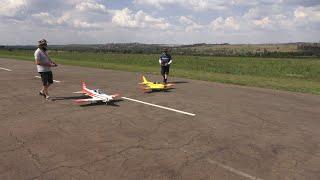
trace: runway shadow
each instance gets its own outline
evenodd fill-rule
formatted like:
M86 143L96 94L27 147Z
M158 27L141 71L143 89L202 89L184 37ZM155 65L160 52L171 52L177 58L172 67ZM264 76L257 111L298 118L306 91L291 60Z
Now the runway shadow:
M83 99L88 98L88 96L82 95L80 96L73 96L59 97L53 97L51 98L53 102L54 101L65 100L70 100Z
M97 106L101 105L110 106L118 107L120 106L116 103L124 101L123 99L116 99L118 100L114 100L110 102L106 103L100 101L100 102L93 103L81 104L80 107L84 107Z

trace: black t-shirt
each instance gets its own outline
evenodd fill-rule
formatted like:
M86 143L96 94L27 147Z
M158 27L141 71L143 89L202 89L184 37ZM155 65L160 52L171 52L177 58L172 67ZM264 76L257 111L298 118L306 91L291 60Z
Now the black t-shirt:
M162 55L161 53L160 60L161 60L161 64L169 63L170 61L171 60L172 60L171 56L169 54L165 53L163 53Z

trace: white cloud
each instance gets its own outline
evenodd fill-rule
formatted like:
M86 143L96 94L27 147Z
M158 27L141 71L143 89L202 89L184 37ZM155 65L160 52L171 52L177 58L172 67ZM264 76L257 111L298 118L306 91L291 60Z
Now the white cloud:
M183 16L182 15L179 19L179 21L182 25L186 26L185 29L186 32L191 32L201 30L205 27L204 26L197 23L189 17Z
M0 3L0 16L6 16L10 17L14 16L21 11L22 11L25 6L26 6L27 2L26 0L1 0Z
M238 30L240 29L240 25L236 20L234 17L227 17L225 20L223 17L219 17L217 18L211 22L211 28L214 30L223 30L227 31Z
M279 14L288 13L286 9L283 9L283 7L274 5L268 5L262 6L264 5L260 5L252 7L242 16L242 17L246 19L260 19L266 17L270 17Z
M295 28L294 25L294 21L285 15L281 14L278 14L273 16L273 20L271 21L273 21L278 25L276 26L280 29L283 28L288 30L291 29Z
M42 24L46 25L55 26L62 26L65 28L69 28L81 30L84 29L100 29L101 27L102 26L96 23L90 23L84 20L78 19L77 20L74 16L73 18L70 13L66 13L60 17L56 17L52 15L47 12L40 12L42 13L34 14L32 16L33 18Z
M73 21L73 25L75 28L86 29L100 29L101 27L99 24L95 23L91 23L84 21L79 20L75 20Z
M102 4L97 3L95 0L71 0L63 4L66 9L53 11L52 9L48 9L48 11L41 12L32 14L30 20L34 25L42 24L41 25L50 29L57 29L61 30L66 29L77 31L81 31L84 30L88 31L93 30L103 30L103 26L105 26L108 22L105 21L110 15L107 8ZM93 13L87 13L89 12L95 12Z
M69 15L71 14L66 14L60 17L56 17L52 15L47 12L41 12L39 13L30 15L34 18L34 19L43 24L51 25L55 26L56 25L62 25L67 23L71 16Z
M294 15L297 20L301 20L316 21L320 21L320 6L312 7L303 7L301 6L296 9L295 8Z
M244 18L249 19L259 18L259 17L261 13L259 8L250 8L243 16Z
M223 1L218 0L214 1L202 0L182 0L181 3L181 4L187 6L185 7L190 7L195 10L199 11L206 10L222 10L226 9L225 5L224 5Z
M303 8L299 8L295 10L294 15L296 18L305 18L307 15L305 11L304 12Z
M260 27L263 28L270 26L272 22L269 18L270 17L264 17L264 18L257 20L255 20L253 21L255 25Z
M76 8L77 10L87 12L87 11L100 12L107 12L107 8L102 4L100 4L96 2L91 0L92 1L85 1L80 3L76 5Z
M181 16L179 19L179 22L183 24L191 25L195 23L191 18L185 16Z
M243 16L239 17L241 18L241 23L248 28L248 30L254 31L252 30L258 27L260 30L264 29L275 30L295 28L294 25L294 17L292 17L292 13L282 9L277 6L275 7L267 7L263 8L260 6L256 6L258 7L250 8Z
M160 9L164 8L164 6L173 5L178 5L185 8L190 9L197 10L195 11L212 10L222 10L226 8L224 4L225 4L223 0L178 0L134 0L134 3L140 5L147 5L159 8Z
M112 23L122 27L137 28L145 28L160 29L164 30L169 28L170 24L166 22L163 18L156 18L142 11L141 10L136 13L133 13L130 9L126 8L123 8L125 9L115 11L112 19Z
M232 0L231 3L233 5L241 5L250 6L254 6L258 4L259 2L256 0Z

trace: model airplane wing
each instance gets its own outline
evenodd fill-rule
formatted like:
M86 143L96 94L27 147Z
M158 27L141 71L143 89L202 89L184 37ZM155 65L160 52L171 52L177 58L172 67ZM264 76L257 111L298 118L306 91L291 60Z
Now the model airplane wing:
M78 92L74 92L72 93L81 94L85 94L85 92L81 91L76 91Z
M111 95L112 98L116 98L120 97L120 94L119 93Z
M95 98L81 99L74 100L74 102L80 103L85 102L93 102L100 101L103 99L97 98L93 97Z
M175 85L176 84L170 83L169 84L165 84L166 87L171 87Z

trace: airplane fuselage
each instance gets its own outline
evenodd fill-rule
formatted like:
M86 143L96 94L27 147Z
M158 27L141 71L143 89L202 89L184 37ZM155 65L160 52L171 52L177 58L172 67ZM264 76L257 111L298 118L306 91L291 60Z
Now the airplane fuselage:
M89 88L84 88L83 90L85 94L93 98L96 98L100 100L97 100L97 101L108 102L114 99L112 96L105 94L96 92L93 90L87 89Z
M163 84L148 83L146 85L151 89L153 89L158 90L165 89L165 85Z

